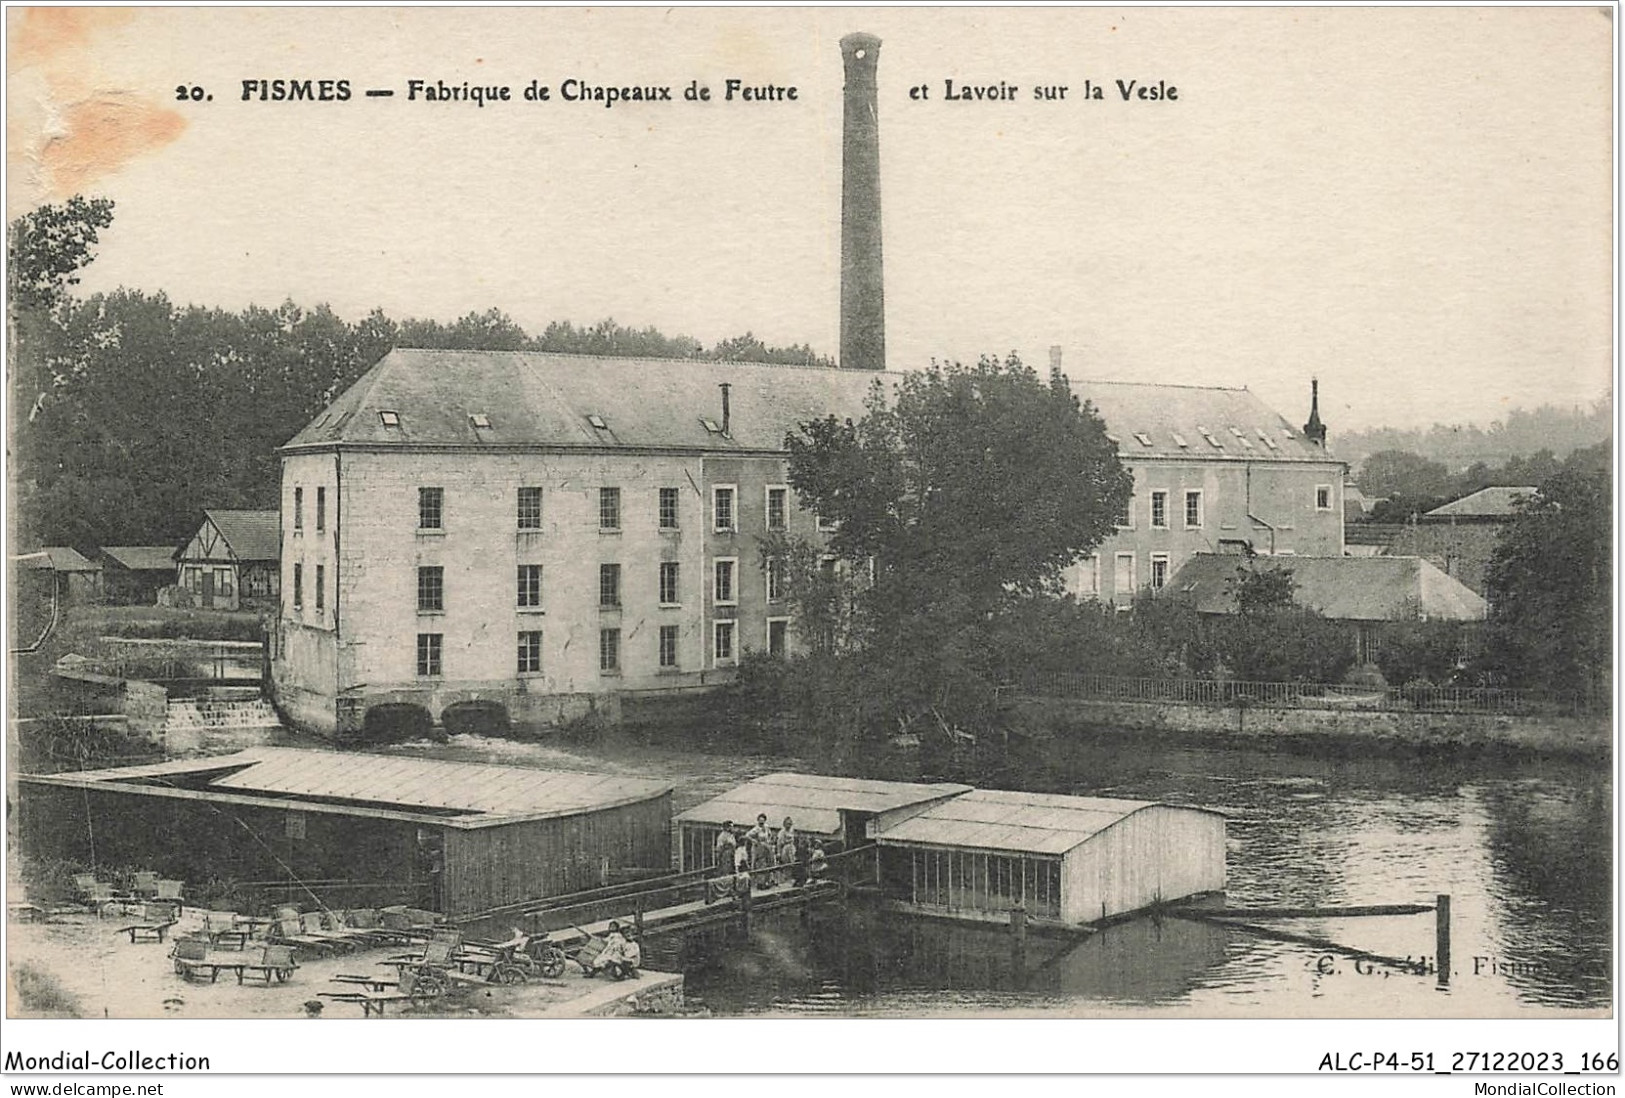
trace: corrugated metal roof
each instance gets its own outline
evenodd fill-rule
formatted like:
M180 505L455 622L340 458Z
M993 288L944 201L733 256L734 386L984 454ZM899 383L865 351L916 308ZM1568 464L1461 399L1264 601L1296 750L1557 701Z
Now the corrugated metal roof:
M671 789L669 785L646 779L577 772L564 772L359 753L260 748L244 752L255 764L209 784L214 788L358 801L404 808L429 808L501 816L567 815L656 796Z
M877 839L882 844L921 844L1060 856L1134 812L1154 806L1155 802L996 790L973 790L885 829Z
M1283 556L1253 558L1253 565L1262 569L1286 568L1292 571L1295 601L1332 619L1359 621L1405 620L1419 614L1433 620L1483 620L1486 610L1484 599L1422 558L1377 555L1360 557ZM1233 555L1198 553L1185 562L1163 590L1165 596L1191 599L1201 613L1234 613L1236 606L1231 585L1243 560Z
M952 783L907 783L782 772L760 777L684 812L678 818L679 822L718 824L730 821L745 826L753 826L759 814L767 814L771 826L778 827L786 816L792 817L798 830L828 835L840 830L839 811L846 810L876 814L969 791L971 786Z
M1518 513L1517 503L1534 495L1539 490L1534 487L1487 487L1427 512L1423 518L1508 518Z
M265 747L253 748L230 755L71 774L76 783L126 781L221 770L232 771L208 782L204 789L222 792L347 801L404 812L451 811L485 819L571 815L649 799L671 791L669 783L615 775L556 771L361 753Z
M280 557L279 512L274 510L225 510L207 509L204 517L216 527L238 561L277 561Z
M618 358L541 353L396 349L388 354L287 444L289 448L343 443L403 447L496 446L780 452L799 423L826 417L859 418L874 383L892 391L905 374L735 362ZM1079 380L1072 391L1098 408L1125 459L1163 458L1221 460L1336 462L1247 390ZM727 438L705 426L721 421L720 383L730 383L730 429ZM486 416L490 428L475 427L475 416Z
M102 553L120 566L131 571L173 571L175 567L175 550L173 546L117 546L100 548Z

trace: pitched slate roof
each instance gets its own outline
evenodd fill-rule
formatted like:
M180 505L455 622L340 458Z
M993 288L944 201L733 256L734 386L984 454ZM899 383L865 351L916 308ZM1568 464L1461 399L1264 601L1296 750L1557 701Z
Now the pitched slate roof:
M600 357L542 353L396 349L388 354L287 444L287 449L339 444L434 448L487 446L780 452L799 423L829 416L859 418L872 386L878 383L889 394L905 374L751 363ZM1335 461L1247 390L1082 380L1073 383L1073 392L1097 406L1125 459L1198 457L1207 460ZM730 384L729 437L705 427L704 419L721 426L721 383Z
M1482 620L1487 606L1480 596L1424 559L1413 557L1379 556L1349 557L1280 556L1254 558L1254 565L1263 569L1287 568L1292 571L1295 601L1332 619L1362 621L1404 620L1418 613L1431 620ZM1233 613L1236 605L1230 584L1243 560L1235 555L1197 554L1186 561L1162 590L1166 596L1190 598L1201 613Z
M793 818L798 830L827 835L839 832L841 809L876 814L967 792L971 786L949 783L911 783L824 776L786 772L764 776L735 788L678 816L679 822L719 824L731 821L746 827L753 825L758 814L765 814L776 829L786 816Z
M1517 513L1516 502L1534 496L1538 489L1532 487L1487 487L1424 513L1423 519L1453 518L1509 518Z
M877 838L881 844L922 844L1052 855L1063 854L1136 812L1155 807L1157 802L1012 791L974 790L924 811L885 829ZM1180 810L1206 812L1201 808Z
M210 509L205 511L205 518L213 524L239 561L275 561L280 559L280 541L279 512L272 510L220 510Z
M13 563L19 567L34 570L49 570L57 572L96 572L102 570L102 566L89 560L70 547L45 547L35 552L13 557Z
M173 571L175 567L175 549L171 546L118 546L101 548L101 553L123 568L132 571Z

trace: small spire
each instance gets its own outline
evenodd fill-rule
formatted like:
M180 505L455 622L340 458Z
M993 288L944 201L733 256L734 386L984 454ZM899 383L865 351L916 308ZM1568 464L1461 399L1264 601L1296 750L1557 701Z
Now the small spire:
M1311 410L1308 420L1303 427L1303 433L1306 439L1316 446L1324 448L1327 435L1327 429L1320 418L1318 410L1318 378L1312 378L1311 383L1312 387Z

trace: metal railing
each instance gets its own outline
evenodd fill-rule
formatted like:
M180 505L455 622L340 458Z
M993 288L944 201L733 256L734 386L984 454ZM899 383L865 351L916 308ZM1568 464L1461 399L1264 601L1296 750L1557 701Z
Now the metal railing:
M1009 694L1037 697L1167 703L1187 705L1236 707L1255 706L1364 711L1521 714L1569 714L1586 710L1583 698L1507 688L1411 686L1398 687L1171 678L1141 678L1072 673L1034 673L1005 688Z

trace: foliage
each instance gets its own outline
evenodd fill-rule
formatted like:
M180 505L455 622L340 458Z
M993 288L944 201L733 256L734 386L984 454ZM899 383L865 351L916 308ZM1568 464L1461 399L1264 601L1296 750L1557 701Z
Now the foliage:
M195 529L203 507L252 508L273 507L279 495L280 461L275 452L393 347L472 350L525 350L584 354L829 364L805 345L773 348L747 332L707 350L697 339L619 325L611 318L583 327L561 320L534 337L498 308L468 314L449 324L430 319L393 319L378 310L352 324L324 305L250 306L240 312L173 304L165 295L126 288L77 300L68 293L114 215L111 201L76 196L60 206L46 206L15 219L8 232L13 351L10 366L16 477L13 504L18 545L65 544L86 550L109 544L177 544Z
M1061 571L1110 534L1132 488L1097 415L1062 386L1048 387L1013 355L1003 361L985 357L972 367L953 364L904 378L892 405L877 384L861 422L814 421L788 440L790 479L802 506L835 527L824 545L780 537L762 542L763 556L781 562L805 657L794 662L794 680L781 685L785 708L799 722L830 729L857 751L885 736L957 734L990 729L996 718L996 686L1013 671L1010 643L1036 624L1047 637L1082 620L1047 604L1059 591Z
M1459 659L1468 640L1468 631L1461 622L1412 620L1392 623L1384 627L1374 660L1385 679L1391 686L1425 683L1437 686L1450 684L1455 676Z
M1259 611L1251 614L1218 616L1207 624L1214 650L1231 678L1248 681L1318 684L1339 682L1354 662L1353 634L1346 624L1331 621L1309 608L1291 607Z
M46 717L17 724L18 749L23 767L31 772L48 773L87 769L161 757L162 751L142 737L134 736L122 730L86 720L61 717Z
M1486 626L1482 668L1509 685L1597 695L1609 689L1611 668L1612 542L1612 475L1608 448L1600 446L1572 454L1561 471L1540 484L1538 494L1523 502L1498 543L1486 577L1492 608Z
M1402 451L1455 468L1489 467L1547 450L1560 458L1576 449L1590 447L1612 436L1613 416L1611 396L1607 392L1587 406L1561 407L1546 405L1532 409L1512 408L1504 418L1484 428L1471 424L1434 424L1427 429L1376 428L1364 431L1340 431L1335 440L1338 455L1354 464L1382 451ZM1516 486L1540 484L1544 475L1530 478L1492 482Z
M1560 470L1562 464L1548 447L1526 456L1514 455L1499 467L1492 467L1482 461L1476 462L1459 473L1445 476L1442 481L1432 474L1411 483L1394 486L1391 494L1373 505L1367 520L1376 523L1404 523L1445 503L1467 496L1484 488L1497 486L1518 487L1537 485ZM1391 458L1386 467L1389 472L1402 463L1413 468L1426 460L1415 454L1390 454L1373 455L1372 461ZM1385 476L1383 467L1379 467L1376 476Z
M1447 491L1449 470L1447 466L1406 451L1388 450L1373 454L1364 461L1356 482L1362 493L1370 497L1437 498Z
M1271 614L1293 606L1296 587L1292 568L1272 568L1243 565L1238 566L1236 575L1229 581L1230 592L1235 601L1237 613L1245 618Z
M13 310L46 310L62 302L68 286L78 284L78 271L90 262L99 231L112 224L114 204L108 199L74 196L61 206L47 205L16 218L9 226L7 280L10 305Z

